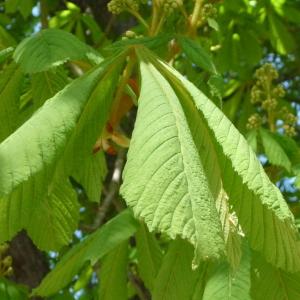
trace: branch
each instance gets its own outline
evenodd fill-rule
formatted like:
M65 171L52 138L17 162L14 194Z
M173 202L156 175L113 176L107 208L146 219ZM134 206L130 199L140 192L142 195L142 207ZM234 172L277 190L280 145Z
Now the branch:
M150 300L151 298L147 289L146 290L142 281L141 281L139 277L138 277L130 270L128 273L128 278L129 280L135 288L138 296L140 300Z
M115 162L114 169L110 183L108 188L108 192L101 205L98 210L98 212L95 218L92 228L95 229L102 225L106 217L108 211L113 203L113 202L119 191L120 186L121 182L121 176L125 161L125 155L126 151L125 149L121 149L118 153L118 154L117 158Z

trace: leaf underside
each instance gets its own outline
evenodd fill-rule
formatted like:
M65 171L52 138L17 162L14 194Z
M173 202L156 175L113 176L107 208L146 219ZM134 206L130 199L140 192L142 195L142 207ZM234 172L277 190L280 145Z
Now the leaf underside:
M141 70L142 84L136 123L128 155L128 160L123 174L124 182L121 191L129 206L133 208L135 215L144 219L150 230L158 230L166 233L172 238L178 235L190 241L195 247L195 264L202 259L219 257L223 251L224 242L221 237L219 216L216 211L215 203L221 187L225 191L252 248L261 251L269 262L288 271L294 272L300 269L300 257L299 238L291 212L277 187L272 184L252 150L244 138L214 103L210 100L182 75L167 65L159 62L145 50L139 50L141 61ZM201 142L201 133L206 136L205 143Z

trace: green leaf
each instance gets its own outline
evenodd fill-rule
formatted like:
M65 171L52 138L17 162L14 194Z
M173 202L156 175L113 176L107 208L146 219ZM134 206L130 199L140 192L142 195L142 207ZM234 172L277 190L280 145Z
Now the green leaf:
M231 270L230 265L226 263L217 266L214 272L209 279L206 285L203 297L203 300L239 300L241 299L246 300L250 300L250 260L250 252L245 246L245 250L242 257L240 264L238 268L235 272ZM264 294L268 295L269 298L269 294Z
M104 300L127 300L127 280L128 248L128 241L126 240L103 258L99 274L100 280L99 299Z
M148 232L147 228L142 224L136 234L137 251L138 265L139 274L141 277L147 288L151 291L153 290L154 282L160 268L162 259L162 252L156 239L153 234Z
M222 107L224 113L228 118L230 120L234 123L235 118L237 118L237 113L240 106L243 94L243 90L244 89L240 88L228 99L227 98ZM224 96L226 97L226 92Z
M285 55L292 51L295 47L295 42L293 37L286 27L284 23L274 14L272 13L268 13L268 20L270 28L270 36L271 42L275 50L280 54Z
M52 97L61 90L67 85L68 81L67 75L65 70L61 67L46 71L32 74L31 80L31 84L32 94L34 105L35 110L42 106L46 100Z
M296 141L292 138L285 135L274 134L273 136L282 148L287 155L293 166L300 164L300 150L298 145Z
M103 182L105 178L107 173L107 169L105 156L102 150L94 154L91 152L87 154L85 158L80 165L78 163L75 169L72 173L72 175L76 181L80 183L84 189L89 200L93 202L100 202L101 195L102 191Z
M215 19L211 18L207 18L207 22L210 27L216 31L219 31L219 25Z
M19 124L18 120L19 118L20 97L22 89L23 75L18 66L14 62L2 71L0 79L0 143L8 136L15 131Z
M171 242L168 250L163 260L163 262L155 281L154 286L154 290L152 296L152 300L163 300L186 299L191 299L192 294L194 290L194 285L196 281L199 270L200 271L201 267L194 271L192 269L190 263L193 257L193 248L186 242L180 239Z
M83 268L78 278L73 286L74 292L76 292L80 290L81 289L85 288L91 279L92 276L94 271L92 267L88 262L87 265L87 266Z
M9 0L5 1L5 8L7 13L15 13L16 11L20 11L21 15L26 19L31 13L32 8L34 3L33 4L33 0Z
M0 280L0 298L4 300L21 300L28 299L28 291L23 287L16 284L12 281L10 281L5 278L1 277Z
M257 130L253 130L249 131L246 138L247 138L247 141L250 146L253 150L255 153L257 150L257 138L258 134Z
M206 50L200 46L200 44L191 39L181 36L178 39L183 51L187 56L190 60L192 62L198 66L211 73L215 74L217 73L216 68L212 60L212 58Z
M252 273L251 290L251 295L253 300L266 300L266 294L268 299L277 300L281 300L285 299L290 300L296 300L300 299L300 273L288 273L276 268L269 264L256 253L253 253Z
M262 58L263 52L258 40L256 34L251 31L243 29L243 30L240 34L241 40L241 44L242 50L241 54L243 58L246 62L248 64L252 67L252 66L257 64L260 60Z
M16 44L16 42L14 38L10 35L6 29L1 26L0 27L0 50L2 50L9 47L17 45Z
M0 51L0 64L4 62L7 58L11 56L13 51L14 51L14 48L13 47L9 47L7 48L6 48Z
M101 258L115 248L120 244L125 241L136 231L138 224L133 217L130 211L126 210L115 217L105 224L100 228L85 239L75 246L61 258L59 262L53 270L45 277L40 285L33 291L33 295L48 296L55 293L65 287L80 270L88 260L93 265Z
M288 157L284 150L281 146L272 135L272 134L262 128L260 130L260 134L265 152L271 164L272 164L283 167L284 168L288 171L292 170L291 169L291 162Z
M123 174L124 181L121 188L121 192L129 206L132 207L136 216L143 219L151 231L158 230L166 233L172 238L179 236L187 240L195 246L195 253L194 266L197 266L201 259L218 258L224 253L224 243L221 230L221 226L216 209L213 193L218 193L217 181L213 184L214 188L210 190L203 164L199 156L199 151L207 151L209 145L205 148L206 132L198 130L201 125L193 111L189 111L187 118L176 94L166 79L148 62L141 61L141 68L142 81L141 94L138 103L138 110L137 117L128 154L128 158ZM213 163L211 175L218 178ZM190 106L184 108L190 110Z
M14 58L16 62L20 64L25 73L33 73L45 71L55 66L57 66L67 61L86 58L88 54L95 54L96 51L80 41L73 35L65 31L56 29L48 29L40 31L36 34L25 39L18 45L14 53Z
M207 82L210 88L210 92L212 96L217 98L218 99L217 104L221 109L222 107L222 99L224 91L224 81L221 75L217 74L213 75L212 75Z
M102 130L110 110L114 88L118 81L122 57L115 60L108 60L93 71L74 81L63 90L45 103L40 110L0 145L0 194L2 198L0 202L0 240L4 241L13 237L15 233L23 228L27 230L36 245L43 249L56 250L69 241L77 225L79 210L76 194L68 180L69 176L84 162L87 156L91 154L95 142Z
M223 186L229 197L229 201L236 213L243 230L247 236L253 249L261 251L269 262L288 271L295 271L300 270L300 254L299 235L294 223L294 218L280 192L276 186L272 184L262 167L255 154L244 138L222 112L210 100L182 75L167 65L161 68L162 72L177 86L183 85L190 96L190 105L196 105L200 116L205 121L210 133L210 138L215 146L218 154L218 163L221 170L221 175L223 182ZM157 66L161 65L157 62Z
M93 39L94 43L94 44L98 44L101 40L101 39L105 39L105 38L104 34L98 24L93 18L91 15L87 14L82 14L81 17L82 22L88 27L91 32L91 35Z

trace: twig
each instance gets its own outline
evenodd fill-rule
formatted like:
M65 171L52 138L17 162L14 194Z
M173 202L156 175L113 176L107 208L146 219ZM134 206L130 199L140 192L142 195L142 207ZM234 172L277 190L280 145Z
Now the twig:
M108 192L99 209L94 221L92 228L95 229L102 225L105 219L106 215L119 191L121 180L122 169L123 169L125 161L125 155L126 151L125 149L121 149L118 153L117 160L116 158L114 169L110 183L108 188Z
M48 8L47 4L45 0L41 0L40 3L40 10L41 24L41 28L44 29L48 28Z
M140 279L136 276L134 274L132 271L129 271L128 274L128 278L132 284L135 288L139 299L144 300L149 300L151 299L149 295L148 296L148 292L145 288L143 284Z
M142 16L136 11L129 8L127 8L127 11L133 15L140 23L141 24L148 30L149 30L149 26L148 24Z

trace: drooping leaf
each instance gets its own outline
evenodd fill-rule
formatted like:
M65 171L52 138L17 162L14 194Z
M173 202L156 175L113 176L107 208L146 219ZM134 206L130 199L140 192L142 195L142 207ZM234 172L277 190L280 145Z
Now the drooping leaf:
M147 288L151 291L153 290L154 282L160 268L162 259L162 252L159 246L157 241L152 233L149 233L145 225L141 225L139 229L136 234L138 265L139 275L140 275Z
M103 151L98 151L100 152L94 153L90 152L85 158L80 165L77 165L72 174L75 180L81 184L85 191L87 195L89 200L93 202L100 202L100 199L102 190L103 182L107 173L107 170L105 158Z
M265 300L267 295L268 299L277 300L296 300L300 299L300 288L299 284L300 278L300 273L288 273L276 268L268 263L260 256L256 253L253 253L252 258L253 262L252 267L251 295L253 300Z
M93 274L93 269L89 262L86 266L85 268L84 266L78 278L73 286L74 292L76 292L86 287L91 279L91 278Z
M22 69L27 73L33 73L45 71L52 67L57 66L69 60L86 59L90 55L96 55L94 50L79 40L73 35L65 31L56 29L47 29L41 31L38 33L23 40L17 47L14 53L14 58L17 63L21 65Z
M18 127L19 123L18 121L19 117L19 112L20 104L19 100L22 89L23 75L20 69L17 65L13 63L2 71L0 79L0 143L8 136Z
M102 40L100 39L105 39L104 33L102 31L98 23L93 19L91 15L87 14L82 14L81 17L82 22L88 27L91 32L91 35L95 44L100 43L98 42Z
M241 39L241 46L243 50L242 53L241 53L245 62L251 66L252 66L258 63L261 58L263 54L262 48L259 43L259 41L256 36L252 31L247 30L243 30L240 35Z
M171 242L168 250L166 254L163 259L162 265L157 276L154 284L154 288L152 296L152 300L162 300L185 299L191 299L197 277L200 267L197 270L193 271L191 267L191 261L193 257L193 248L186 241L180 240L176 240Z
M291 162L292 166L299 164L300 164L300 150L298 145L296 141L292 138L288 136L284 135L274 134L276 135L273 135L274 138L284 150L288 157Z
M284 150L281 146L272 135L268 131L261 128L260 130L260 134L265 152L270 162L271 163L275 165L280 166L284 168L288 171L290 171L291 167L291 162L288 157Z
M15 39L13 37L5 28L0 25L0 50L2 50L11 47L11 46L15 46L17 43Z
M165 64L163 68L161 66L161 71L177 86L183 85L190 96L190 105L195 105L210 131L210 138L215 146L218 153L218 163L220 167L224 188L229 197L230 204L232 204L240 223L250 242L251 247L262 252L268 261L279 267L289 271L296 271L300 269L300 251L299 236L294 223L294 218L280 192L276 186L272 184L270 180L264 171L254 152L249 146L244 138L222 112L201 92L183 76ZM169 72L164 72L165 68Z
M190 60L192 62L198 66L211 73L215 74L217 73L216 68L213 62L212 58L206 50L201 47L199 43L197 43L191 39L181 36L177 38L179 39L178 40L182 49L187 56Z
M62 67L58 67L50 70L32 74L31 80L32 96L34 104L34 108L35 110L42 106L46 100L52 97L66 86L68 82L67 74Z
M23 300L28 298L28 291L22 286L20 286L11 281L10 281L3 277L1 277L0 280L0 298L4 300Z
M228 118L230 120L233 122L237 116L237 112L240 106L240 105L242 98L243 93L243 89L242 88L238 90L237 90L230 99L227 99L223 105L222 110L224 113ZM226 97L226 92L225 95Z
M239 300L241 299L246 300L250 300L250 285L251 287L250 278L251 278L250 273L250 251L244 247L245 249L239 266L237 270L233 271L228 263L224 263L216 267L215 272L211 276L208 281L204 291L203 300Z
M0 51L0 64L6 60L7 58L11 56L14 49L13 47L9 47L7 48L6 48Z
M87 238L75 246L68 252L64 255L54 269L45 277L40 285L33 291L33 295L48 296L58 291L67 285L80 270L86 261L90 261L93 266L96 262L101 258L130 237L136 230L138 226L138 222L133 218L132 214L128 209L115 217L96 231L88 236Z
M128 242L127 240L118 246L103 258L99 275L100 282L99 291L99 299L104 300L127 300L127 278L128 248Z
M201 125L193 111L189 111L188 119L177 96L165 78L148 62L141 62L142 85L137 117L128 154L128 158L123 175L124 181L121 188L121 192L129 206L133 208L135 215L144 219L151 232L156 229L166 233L173 239L178 235L190 241L195 247L195 255L194 264L198 265L201 259L210 258L218 258L224 252L224 242L222 236L221 227L215 205L213 195L218 193L219 181L213 160L213 151L208 161L211 165L210 176L214 173L215 181L211 190L207 179L207 175L204 170L203 163L199 157L199 151L204 151L206 156L210 145L204 147L205 134L197 130ZM189 106L184 108L189 110Z
M16 11L20 11L20 12L24 18L25 19L30 15L32 8L34 4L33 0L9 0L5 1L5 8L7 13L15 13Z
M273 46L276 50L279 53L285 55L287 54L295 48L295 43L294 38L291 34L287 29L284 23L273 13L269 13L268 16L268 20L270 28L270 39Z
M257 138L258 134L257 130L252 130L250 131L249 131L246 138L247 138L247 141L249 145L250 145L254 152L258 151L257 150Z
M112 100L113 89L118 80L120 63L111 65L111 59L93 71L74 81L62 91L46 102L40 110L0 145L0 161L1 165L0 178L0 220L1 241L9 240L13 235L24 227L35 243L42 249L58 249L63 245L69 242L77 223L79 211L76 195L68 179L74 170L91 154L93 146L107 119Z
M217 100L216 102L219 107L222 108L222 100L224 89L224 81L221 75L217 74L215 74L210 77L207 83L210 88L210 92L212 96L217 98Z
M297 8L297 3L289 2L291 3L285 3L285 5L283 5L277 8L276 11L280 16L296 24L300 24L300 12L298 6Z

